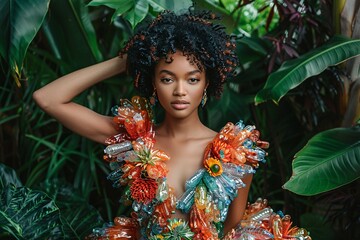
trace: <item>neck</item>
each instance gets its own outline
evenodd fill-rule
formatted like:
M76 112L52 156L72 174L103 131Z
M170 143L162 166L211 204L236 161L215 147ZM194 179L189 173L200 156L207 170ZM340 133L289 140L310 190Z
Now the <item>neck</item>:
M201 122L197 113L183 119L172 118L171 116L167 115L166 115L164 120L160 127L161 131L162 134L173 138L180 138L185 139L191 137L199 137L198 133L200 129L204 127L204 126Z

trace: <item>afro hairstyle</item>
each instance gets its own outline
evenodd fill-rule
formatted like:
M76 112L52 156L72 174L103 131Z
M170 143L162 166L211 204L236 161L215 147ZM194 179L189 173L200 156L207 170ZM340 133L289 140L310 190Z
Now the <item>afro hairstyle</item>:
M134 80L135 87L142 96L149 97L154 91L152 83L154 68L160 59L164 59L171 62L171 57L168 55L174 53L178 50L182 51L192 64L197 64L198 68L205 71L208 84L207 92L209 96L220 97L223 89L223 85L227 79L235 76L235 71L238 61L235 51L235 37L231 36L224 31L225 27L219 24L213 22L221 18L208 11L196 12L190 9L186 13L180 14L176 14L170 11L163 11L154 19L146 24L143 23L137 30L135 35L129 39L125 46L120 52L120 57L127 53L127 72Z

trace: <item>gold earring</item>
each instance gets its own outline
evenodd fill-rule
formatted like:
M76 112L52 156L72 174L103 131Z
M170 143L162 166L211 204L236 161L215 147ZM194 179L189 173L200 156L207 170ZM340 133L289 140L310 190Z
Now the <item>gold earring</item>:
M204 107L207 101L207 92L205 88L202 98L201 103L201 107Z
M156 89L154 89L154 91L152 95L149 99L151 105L154 106L155 106L157 101L158 101L157 98Z

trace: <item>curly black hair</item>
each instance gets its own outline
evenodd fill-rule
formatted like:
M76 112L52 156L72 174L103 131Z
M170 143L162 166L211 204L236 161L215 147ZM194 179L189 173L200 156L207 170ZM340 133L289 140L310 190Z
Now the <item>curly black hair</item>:
M125 46L120 52L120 57L127 53L127 72L133 77L135 86L141 95L148 97L153 93L152 79L155 66L162 57L167 61L172 61L168 54L174 53L178 50L183 52L193 64L197 64L200 69L205 69L206 77L209 84L207 91L209 96L221 97L224 82L229 78L234 76L236 67L238 62L235 52L235 41L234 37L227 34L224 26L213 23L213 20L219 20L220 18L214 14L208 11L196 12L189 8L188 12L178 15L170 11L164 11L148 24L144 24L137 29L137 33L127 42Z

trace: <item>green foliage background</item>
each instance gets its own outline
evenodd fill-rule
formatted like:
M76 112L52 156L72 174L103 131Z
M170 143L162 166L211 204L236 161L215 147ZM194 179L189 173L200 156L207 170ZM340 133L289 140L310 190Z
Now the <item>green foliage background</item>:
M291 215L295 224L307 228L314 239L337 239L340 235L346 239L359 239L359 162L360 156L359 129L355 127L340 127L348 105L352 79L347 76L341 62L360 54L360 41L343 36L332 30L336 20L332 14L339 7L332 1L291 1L261 0L257 1L215 0L194 0L195 8L213 11L223 16L221 23L225 25L228 32L238 36L237 52L240 60L237 77L228 81L221 99L211 99L204 110L200 112L203 121L211 128L217 131L228 121L235 122L242 118L247 124L255 124L262 133L262 139L271 142L267 163L262 165L255 175L249 196L250 203L260 197L267 198L273 208ZM0 3L0 25L3 30L0 34L1 75L0 110L0 189L0 239L43 239L46 235L55 238L82 239L95 227L127 211L117 203L122 191L114 191L110 182L106 180L109 169L102 160L103 147L70 132L38 108L31 97L34 91L61 76L75 70L115 56L140 22L151 18L164 9L182 11L192 5L192 1L138 0L133 1L121 0L116 1L102 0L89 1L77 0L5 0ZM110 108L121 98L128 98L135 94L131 79L124 74L105 81L89 89L77 97L76 101L102 114L110 115ZM292 162L295 173L312 169L314 173L307 176L299 173L292 177ZM17 217L16 212L22 213L26 219Z

